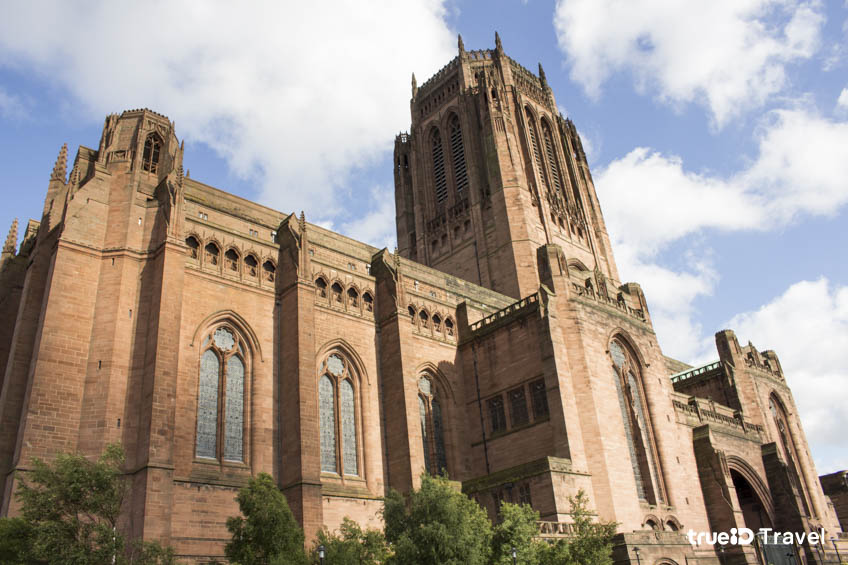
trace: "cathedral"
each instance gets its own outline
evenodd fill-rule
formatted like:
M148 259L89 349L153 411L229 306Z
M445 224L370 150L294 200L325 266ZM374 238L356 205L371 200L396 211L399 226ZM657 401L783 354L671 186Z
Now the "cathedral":
M501 501L530 504L540 515L539 536L550 539L570 535L569 497L583 489L600 519L618 522L614 560L638 565L823 563L848 550L832 500L822 489L791 391L775 352L740 342L731 329L716 333L716 361L697 367L664 356L652 325L647 298L638 284L621 280L584 150L574 124L560 114L541 65L536 75L506 55L497 35L494 49L466 51L460 38L457 56L420 86L412 76L411 125L394 143L397 250L378 249L310 223L304 215L284 214L194 180L183 173L183 147L169 118L145 108L107 116L97 148L80 146L71 164L63 146L48 182L42 217L27 223L19 248L17 221L8 235L0 268L0 414L0 515L17 514L16 485L35 459L73 451L95 457L112 441L123 444L131 489L121 524L129 536L169 543L185 563L223 561L227 517L237 514L236 492L259 472L273 475L310 541L320 527L337 528L346 515L363 525L380 527L382 499L391 487L403 492L418 487L423 473L444 473L497 520ZM690 533L729 532L735 527L824 534L828 542L720 544L691 539Z

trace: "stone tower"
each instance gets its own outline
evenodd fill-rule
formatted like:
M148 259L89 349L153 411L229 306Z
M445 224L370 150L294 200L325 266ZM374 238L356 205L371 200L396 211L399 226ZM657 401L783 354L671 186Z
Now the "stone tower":
M573 123L561 115L540 64L538 77L507 56L496 33L496 49L466 51L460 36L457 56L419 88L412 75L411 130L396 137L394 154L398 249L403 256L518 299L535 291L539 283L535 251L544 244L559 244L574 267L619 280L609 240L581 142Z

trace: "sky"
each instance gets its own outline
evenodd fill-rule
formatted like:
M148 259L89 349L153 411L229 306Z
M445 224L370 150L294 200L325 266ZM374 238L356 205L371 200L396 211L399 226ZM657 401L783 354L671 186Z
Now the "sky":
M717 359L713 333L731 327L742 343L776 351L794 395L819 474L848 468L848 261L848 0L814 1L768 0L557 0L392 0L314 2L152 0L144 3L81 1L71 2L17 2L5 8L0 24L0 231L17 219L39 218L49 176L61 145L97 147L105 115L145 106L170 117L186 147L185 164L193 178L286 212L305 210L307 219L379 247L395 245L391 152L395 135L408 129L411 73L422 83L456 55L459 32L467 49L493 49L496 29L508 54L533 72L542 63L562 114L574 121L583 139L622 278L642 284L663 353L694 365Z

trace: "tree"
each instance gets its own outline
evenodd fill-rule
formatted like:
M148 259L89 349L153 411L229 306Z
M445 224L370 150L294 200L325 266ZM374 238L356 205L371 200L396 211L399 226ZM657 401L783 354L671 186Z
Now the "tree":
M97 461L91 461L80 454L58 454L52 465L37 458L32 461L32 471L21 474L19 489L16 494L21 504L21 517L0 519L0 538L6 538L0 545L0 557L4 563L37 563L83 565L108 563L140 565L144 564L173 563L173 551L154 542L133 543L126 552L126 540L118 528L118 521L128 485L121 469L124 459L123 450L119 444L109 444Z
M570 497L571 513L573 521L571 538L561 539L549 547L543 561L552 565L612 565L612 539L616 532L617 524L613 522L593 522L592 518L593 514L588 510L588 498L581 488L575 497Z
M490 544L492 535L491 525L485 512L477 503L455 489L446 478L423 475L420 489L411 493L407 500L399 493L393 490L386 498L383 512L386 538L392 545L395 554L389 559L388 563L427 565L483 565L487 563L491 552Z
M516 549L517 561L523 565L537 565L546 549L546 542L537 539L539 514L530 505L502 502L500 508L501 521L493 528L491 565L512 565L512 548Z
M304 544L304 534L291 512L284 495L279 489L271 476L264 472L249 481L248 485L241 489L236 499L243 516L229 517L226 525L232 536L232 540L226 545L225 552L229 561L240 565L272 565L281 564L292 565L305 563Z
M326 562L335 565L377 565L385 562L389 554L389 550L384 535L381 531L373 529L362 530L360 526L354 521L345 517L337 535L329 532L326 529L319 531L312 553L310 561L317 564L317 545L324 545L326 553Z

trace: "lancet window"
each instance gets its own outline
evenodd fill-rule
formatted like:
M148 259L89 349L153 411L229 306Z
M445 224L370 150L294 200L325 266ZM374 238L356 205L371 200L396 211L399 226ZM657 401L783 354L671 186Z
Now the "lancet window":
M321 468L322 472L351 476L359 476L357 413L355 397L355 370L345 356L335 352L327 356L320 367L318 388L319 400Z
M422 438L422 444L425 461L425 468L428 474L440 474L447 471L447 464L444 433L442 404L430 377L425 375L420 378L418 383L419 395L419 410Z
M198 384L197 422L196 431L196 457L239 462L244 461L245 402L246 378L249 361L247 344L233 328L225 324L212 329L203 339Z
M615 338L610 344L609 351L612 362L613 375L621 412L627 444L639 498L653 504L662 500L659 488L659 476L652 441L650 417L645 403L640 374L639 364L626 345Z

